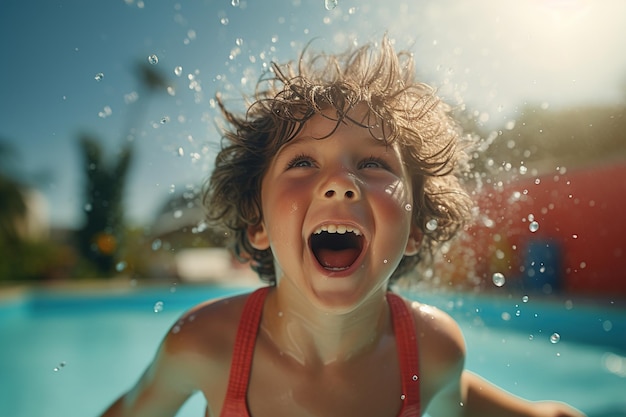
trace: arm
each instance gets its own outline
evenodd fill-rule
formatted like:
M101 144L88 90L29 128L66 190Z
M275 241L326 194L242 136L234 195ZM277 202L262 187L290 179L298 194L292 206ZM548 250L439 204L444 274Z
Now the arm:
M466 406L464 416L500 416L505 415L509 416L530 417L585 417L582 413L562 403L548 401L534 402L528 401L515 396L503 390L472 373L465 371L462 376L461 381L461 391L464 395Z
M101 417L173 417L184 403L198 388L198 358L189 347L194 344L190 343L189 332L184 331L176 332L169 331L161 344L154 359L134 386L114 402L104 413Z
M421 372L428 377L423 380L422 393L428 405L426 410L431 417L585 417L582 413L562 403L546 401L538 402L531 402L515 396L464 369L465 365L465 344L460 327L451 317L437 309L421 305L415 312L418 325L416 329L419 335Z
M169 356L162 345L154 360L149 366L134 387L115 401L104 413L101 417L140 417L144 416L165 417L174 417L178 410L193 392L192 388L181 382L185 378L176 367L176 359Z
M459 380L452 383L433 400L432 409L428 409L432 417L446 416L471 417L499 417L503 416L512 417L585 417L581 412L563 403L549 401L531 402L512 395L469 371L463 371Z

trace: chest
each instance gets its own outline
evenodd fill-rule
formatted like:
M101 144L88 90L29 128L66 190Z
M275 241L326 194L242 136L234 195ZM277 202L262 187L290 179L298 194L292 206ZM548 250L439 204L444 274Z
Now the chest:
M299 416L348 417L352 416L367 417L397 416L402 406L402 389L400 369L394 345L391 343L374 352L371 352L353 361L339 365L334 364L318 367L310 367L294 362L292 358L258 349L255 356L247 394L250 413L254 417L283 415L286 410L290 410L290 414Z

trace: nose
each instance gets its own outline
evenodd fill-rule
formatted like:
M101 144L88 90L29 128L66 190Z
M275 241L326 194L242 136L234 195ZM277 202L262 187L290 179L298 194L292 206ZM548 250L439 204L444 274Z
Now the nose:
M327 199L339 199L352 200L357 201L360 197L359 179L352 173L343 169L329 177L326 183L322 189L324 197Z

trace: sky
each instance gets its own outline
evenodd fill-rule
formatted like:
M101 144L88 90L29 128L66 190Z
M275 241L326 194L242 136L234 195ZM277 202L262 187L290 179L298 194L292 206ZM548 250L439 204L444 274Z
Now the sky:
M296 60L303 46L312 40L312 49L333 52L370 41L379 41L386 32L399 48L414 52L419 77L436 88L447 102L479 112L481 119L495 128L515 119L526 103L553 108L593 104L601 105L623 103L626 97L626 2L619 0L407 0L403 1L337 0L335 7L330 0L33 0L1 0L0 11L0 141L12 147L15 153L2 161L8 171L44 195L50 223L56 227L79 227L84 219L83 169L78 137L84 132L98 138L112 161L123 145L130 142L136 151L125 194L126 218L136 225L149 225L169 196L200 185L209 174L219 143L214 96L219 91L233 108L243 108L242 95L251 93L258 79L273 61ZM169 90L153 94L144 91L134 72L138 64L150 65L167 77Z

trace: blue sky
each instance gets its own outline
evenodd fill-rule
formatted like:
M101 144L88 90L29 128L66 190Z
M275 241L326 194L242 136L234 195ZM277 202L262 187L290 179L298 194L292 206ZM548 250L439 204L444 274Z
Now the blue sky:
M542 103L553 108L589 103L614 104L626 98L626 2L615 0L529 0L510 2L494 0L407 0L403 1L339 0L336 8L327 11L323 0L99 0L37 0L33 1L1 0L0 13L0 140L9 141L16 152L10 168L46 196L51 224L76 227L82 220L82 169L77 137L81 131L98 136L111 157L127 139L128 115L138 107L145 106L145 115L132 138L137 154L130 175L126 198L127 216L134 223L149 224L170 193L200 184L209 174L219 139L212 99L219 90L233 106L242 107L241 93L249 93L270 61L295 59L303 45L315 37L314 50L339 51L351 44L380 39L387 30L399 47L414 51L420 75L453 105L464 104L478 111L495 128L513 119L525 103ZM167 76L172 89L148 99L133 73L133 68L153 54L159 58L155 68Z

